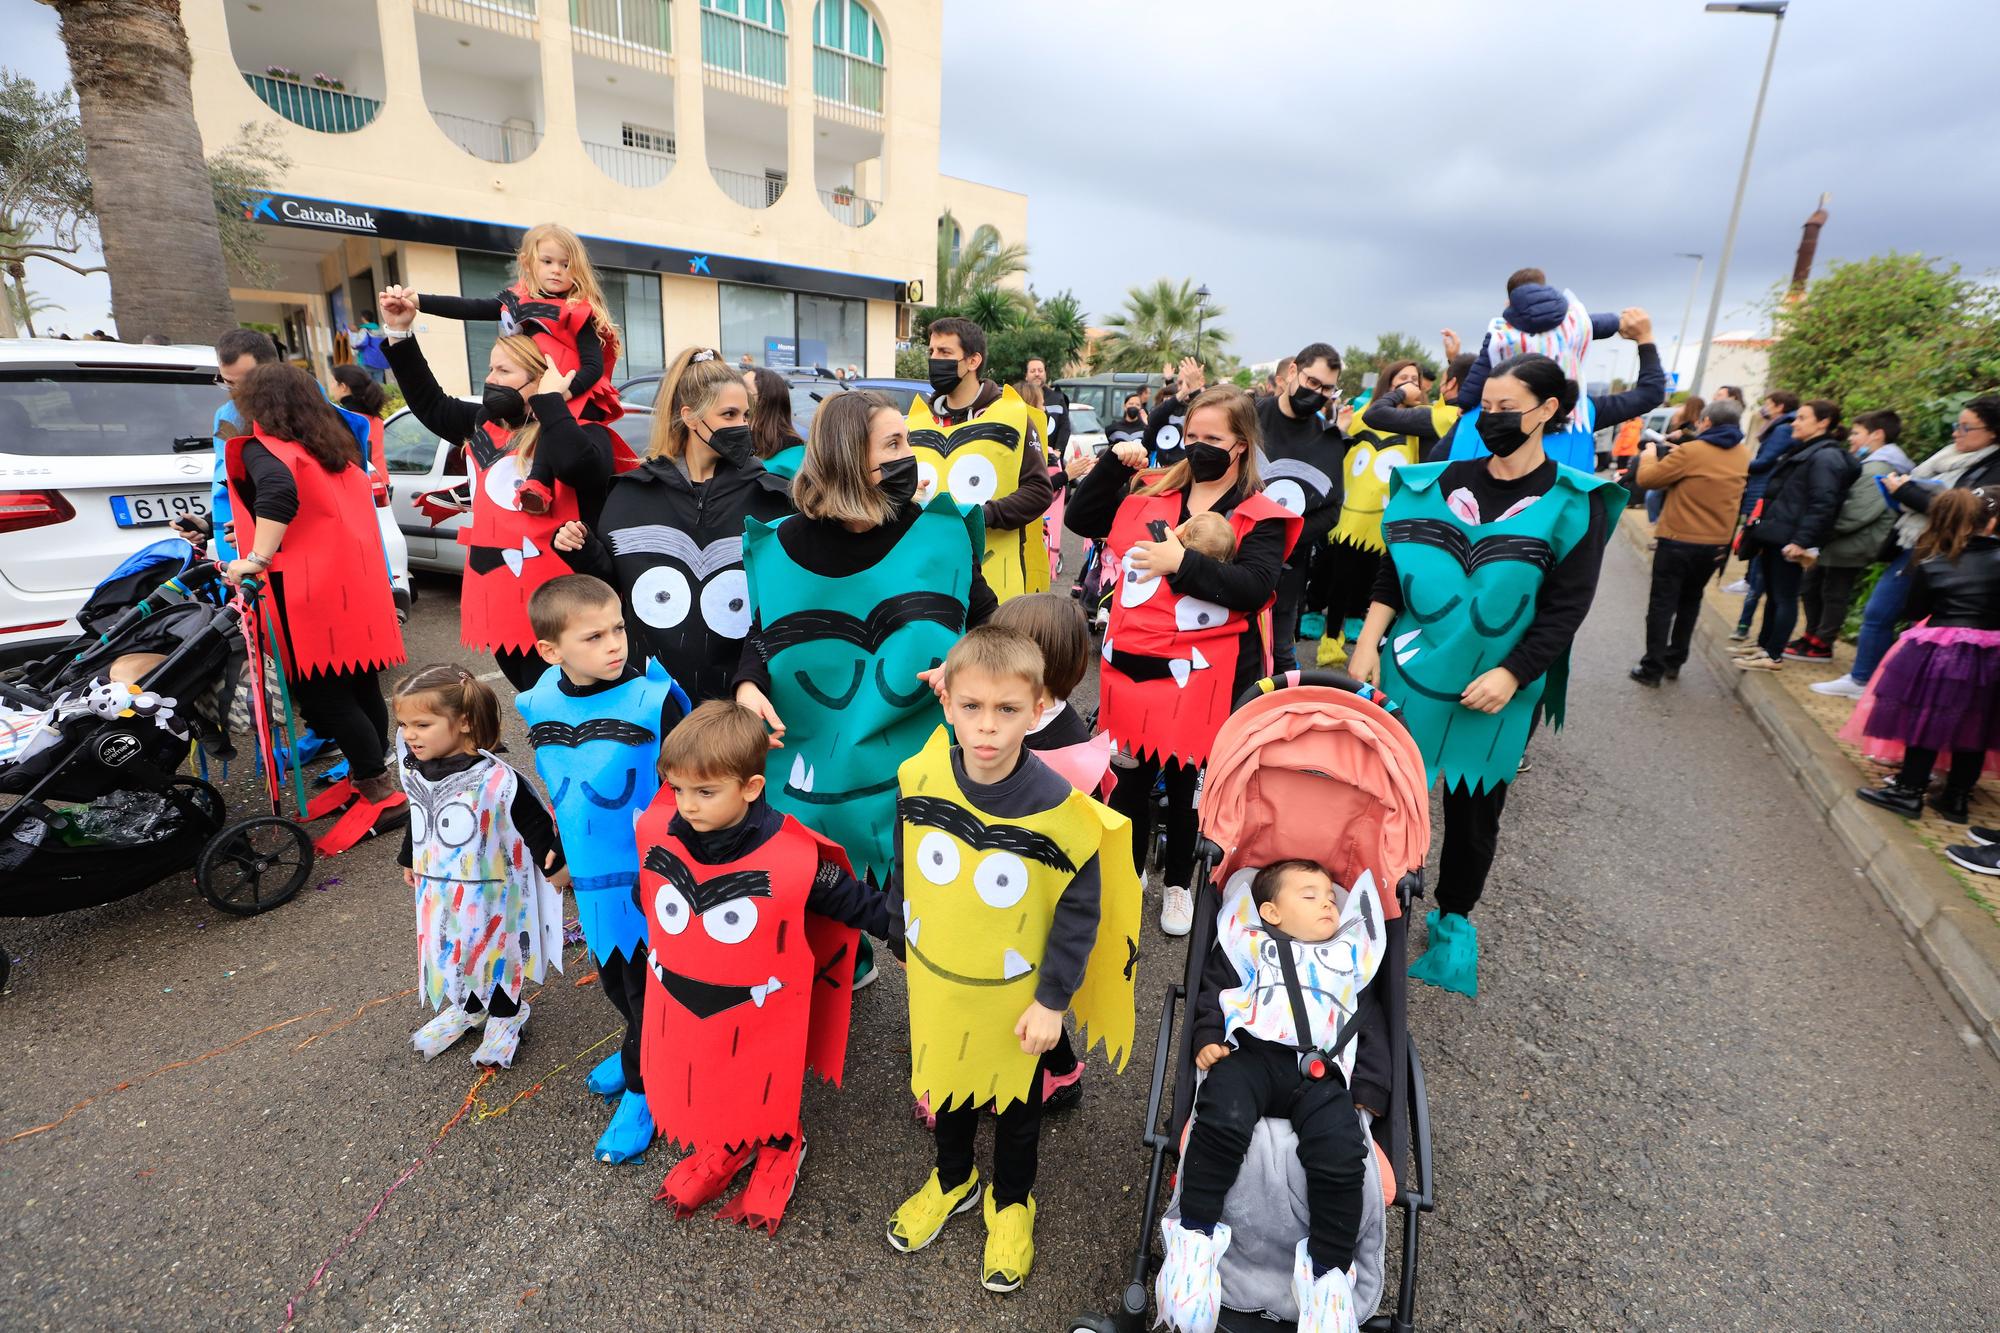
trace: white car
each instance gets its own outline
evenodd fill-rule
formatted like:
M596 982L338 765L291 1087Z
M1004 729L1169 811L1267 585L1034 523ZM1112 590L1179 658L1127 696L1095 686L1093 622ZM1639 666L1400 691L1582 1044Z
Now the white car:
M215 410L225 400L212 348L35 339L0 341L0 654L61 641L80 632L73 616L96 586L129 554L173 534L169 524L175 517L208 514L214 467L211 431ZM377 510L400 608L408 605L407 553L387 505L387 486L377 481Z
M1065 464L1075 458L1094 459L1103 453L1108 446L1108 435L1092 408L1087 405L1073 402L1070 408L1070 431L1063 460Z

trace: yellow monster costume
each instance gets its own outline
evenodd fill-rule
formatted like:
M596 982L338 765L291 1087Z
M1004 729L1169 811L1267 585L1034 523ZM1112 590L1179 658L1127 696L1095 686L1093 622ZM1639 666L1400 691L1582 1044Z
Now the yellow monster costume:
M1069 1008L1085 1031L1081 1050L1102 1041L1109 1061L1122 1070L1131 1048L1135 1025L1133 985L1141 911L1141 886L1132 863L1130 822L1088 796L1074 791L1056 807L1019 819L994 819L970 804L954 775L949 733L941 726L918 754L899 768L901 864L912 1056L911 1090L934 1107L992 1104L1001 1111L1028 1096L1040 1057L1022 1051L1014 1026L1033 1000L1056 907L1080 867L1097 857L1101 897L1097 938Z
M929 400L921 393L913 400L907 418L909 441L918 463L920 484L950 495L959 505L978 506L1016 491L1032 421L1040 417L1042 438L1046 440L1046 417L1026 403L1011 387L1004 387L999 400L976 417L953 426L941 426L931 412ZM1000 602L1029 592L1048 591L1050 574L1041 518L1020 529L987 529L982 573Z

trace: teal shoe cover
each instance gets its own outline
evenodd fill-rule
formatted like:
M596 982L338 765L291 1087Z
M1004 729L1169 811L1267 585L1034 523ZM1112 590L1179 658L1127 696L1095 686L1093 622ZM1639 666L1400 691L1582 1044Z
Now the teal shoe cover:
M621 1052L615 1052L599 1063L587 1077L587 1087L590 1092L608 1099L614 1098L625 1091L626 1083Z
M1426 952L1410 966L1409 977L1437 987L1472 996L1477 994L1478 944L1476 927L1465 917L1431 910L1427 915L1429 942Z
M1299 622L1299 638L1308 640L1321 638L1325 633L1327 628L1327 617L1317 612L1302 615Z
M1354 643L1359 641L1364 624L1364 617L1350 617L1343 621L1343 634L1347 642Z
M622 1094L610 1124L598 1141L595 1150L597 1161L619 1164L639 1159L655 1137L655 1127L644 1094L628 1090Z

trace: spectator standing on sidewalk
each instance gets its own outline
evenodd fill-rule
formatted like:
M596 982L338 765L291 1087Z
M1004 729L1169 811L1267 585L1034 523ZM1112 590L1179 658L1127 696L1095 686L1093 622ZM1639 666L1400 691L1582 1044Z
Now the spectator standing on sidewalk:
M1637 488L1663 497L1656 533L1652 580L1645 620L1646 653L1628 674L1639 684L1657 687L1664 678L1676 678L1688 657L1706 583L1723 560L1734 532L1749 462L1740 425L1742 409L1738 403L1718 397L1694 423L1694 436L1663 454L1651 443L1641 453L1634 475Z
M1800 588L1805 568L1817 559L1832 534L1841 503L1860 470L1838 437L1840 407L1829 400L1817 399L1800 406L1792 425L1794 442L1770 472L1760 514L1746 534L1757 546L1765 593L1764 614L1757 643L1737 657L1737 667L1747 670L1781 670L1782 656L1797 619Z
M1765 495L1771 473L1794 442L1793 427L1800 400L1796 394L1781 390L1767 394L1760 411L1765 426L1758 438L1757 450L1749 466L1749 479L1740 506L1746 526L1752 521L1758 503ZM1764 589L1762 566L1752 557L1746 577L1724 590L1734 595L1745 595L1745 600L1733 640L1748 639Z
M1877 411L1859 415L1849 433L1849 446L1853 456L1861 461L1861 472L1848 491L1835 522L1834 534L1802 579L1803 626L1801 634L1786 647L1785 657L1796 660L1830 661L1861 576L1879 558L1893 531L1895 516L1878 481L1910 470L1913 465L1897 443L1902 423L1894 411Z
M1895 639L1908 591L1910 553L1925 529L1931 500L1952 488L2000 484L2000 395L1987 394L1970 400L1962 409L1953 428L1952 445L1931 454L1906 475L1885 477L1883 486L1901 512L1895 523L1895 538L1900 550L1878 581L1864 611L1859 643L1851 674L1811 686L1816 693L1858 700Z

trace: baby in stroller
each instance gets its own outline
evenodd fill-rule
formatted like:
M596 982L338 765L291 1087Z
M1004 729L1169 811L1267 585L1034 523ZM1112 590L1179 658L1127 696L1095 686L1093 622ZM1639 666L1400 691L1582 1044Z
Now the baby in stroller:
M1352 1266L1361 1223L1370 1153L1348 1087L1363 996L1384 956L1383 905L1367 871L1342 898L1326 869L1307 859L1286 859L1265 866L1226 896L1191 1018L1196 1066L1204 1072L1182 1162L1180 1216L1162 1221L1166 1257L1155 1287L1163 1322L1179 1333L1208 1333L1217 1326L1221 1302L1220 1261L1231 1241L1223 1207L1261 1119L1271 1115L1291 1121L1306 1182L1310 1235L1297 1246L1292 1277L1301 1333L1347 1333L1358 1326Z

